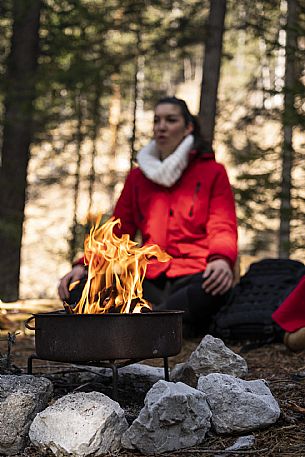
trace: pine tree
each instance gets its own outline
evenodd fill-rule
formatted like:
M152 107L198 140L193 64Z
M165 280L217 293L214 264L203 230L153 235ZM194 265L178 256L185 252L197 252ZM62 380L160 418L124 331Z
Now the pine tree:
M33 103L35 96L35 81L38 53L39 35L38 37L41 4L40 0L13 0L13 29L11 41L11 47L7 62L6 91L4 105L5 109L0 174L0 239L1 251L0 274L0 296L2 300L11 301L17 299L19 291L20 254L26 192L27 167L30 155L29 151L32 138L32 125Z

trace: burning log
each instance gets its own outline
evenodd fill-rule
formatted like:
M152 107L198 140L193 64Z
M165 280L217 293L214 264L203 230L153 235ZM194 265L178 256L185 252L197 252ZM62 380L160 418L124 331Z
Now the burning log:
M140 311L140 313L147 313L152 311L152 305L151 303L147 301L147 305L145 305L142 303ZM130 312L133 313L136 307L139 306L140 306L139 300L135 299L131 302Z
M121 313L122 311L123 305L117 306L113 305L110 307L108 303L116 296L116 290L114 286L110 288L104 288L100 294L100 298L102 305L108 309L108 313ZM136 308L140 306L140 313L146 313L152 311L152 304L147 301L147 305L141 304L139 299L137 298L132 300L130 308L130 313L133 313ZM65 310L67 314L75 314L73 306L65 302L63 304Z

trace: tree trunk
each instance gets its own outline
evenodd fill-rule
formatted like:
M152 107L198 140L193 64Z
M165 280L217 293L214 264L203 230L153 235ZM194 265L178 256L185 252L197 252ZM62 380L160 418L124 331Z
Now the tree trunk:
M291 199L292 176L291 176L293 165L294 154L293 145L293 127L295 122L294 91L297 81L296 70L295 52L297 48L297 31L298 9L297 0L287 0L287 7L286 49L285 74L284 101L283 124L282 170L281 196L280 205L280 218L279 241L279 256L285 258L289 258L291 246L290 233L290 224L292 212Z
M83 140L83 116L82 97L79 92L76 97L75 104L75 110L77 117L77 123L75 135L76 151L77 156L76 160L76 164L75 179L73 193L73 219L71 231L71 235L69 257L70 262L74 263L77 252L78 244L77 234L78 236L78 209L79 193L81 176L81 172L82 156L81 152Z
M215 121L217 104L217 95L220 72L225 15L226 13L226 0L210 0L210 9L207 27L207 40L205 46L205 53L203 67L203 74L201 91L199 117L202 130L202 135L207 142L212 145L214 136Z
M137 56L135 58L134 86L134 94L133 117L133 126L131 138L130 169L133 167L136 154L136 150L135 146L137 134L137 120L139 107L140 104L143 110L142 96L143 98L143 90L144 68L144 57L142 54L141 45L142 47L142 39L141 35L140 30L137 30L136 35Z
M26 190L27 169L30 153L30 146L32 139L33 102L35 95L35 77L39 45L39 28L41 0L13 0L13 29L10 52L7 63L5 109L0 172L0 244L1 248L0 265L0 300L11 301L18 299L19 291L20 257Z
M113 93L111 99L109 109L109 116L108 121L110 132L110 155L114 160L117 153L119 128L121 119L121 109L122 99L121 90L120 86L116 80L116 75L112 79L112 89Z
M93 201L94 187L96 176L95 166L95 162L97 151L97 143L98 135L100 127L100 107L101 89L100 84L97 84L95 96L93 102L93 110L92 115L93 119L92 138L92 147L90 157L90 162L91 160L90 167L89 179L88 194L88 217L90 220L93 206Z

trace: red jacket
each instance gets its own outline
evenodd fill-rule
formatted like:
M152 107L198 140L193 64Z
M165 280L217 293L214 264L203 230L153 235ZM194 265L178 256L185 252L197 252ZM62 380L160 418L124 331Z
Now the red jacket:
M148 266L146 277L152 279L165 272L167 277L174 277L201 272L205 269L208 259L220 257L226 258L233 267L237 254L237 227L234 200L227 174L223 165L215 162L212 154L208 156L196 157L194 154L187 168L179 180L169 189L148 180L139 168L133 169L128 175L123 190L114 210L114 216L121 219L121 229L116 234L129 233L132 239L139 230L142 236L143 244L157 244L173 257L170 261L165 263L160 263L155 260Z
M283 302L280 306L272 315L272 317L278 325L287 332L294 332L301 328L305 327L305 274L296 287L288 296Z

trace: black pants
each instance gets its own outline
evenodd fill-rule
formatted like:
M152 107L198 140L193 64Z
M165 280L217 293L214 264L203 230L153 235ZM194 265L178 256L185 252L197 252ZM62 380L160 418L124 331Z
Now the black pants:
M167 278L164 274L153 280L145 279L143 283L143 297L152 304L155 311L162 310L181 310L185 312L183 318L185 335L194 336L206 334L210 331L214 315L219 311L219 309L227 303L231 293L231 290L222 295L213 296L202 289L202 273L196 273L198 274L182 276L177 278Z

